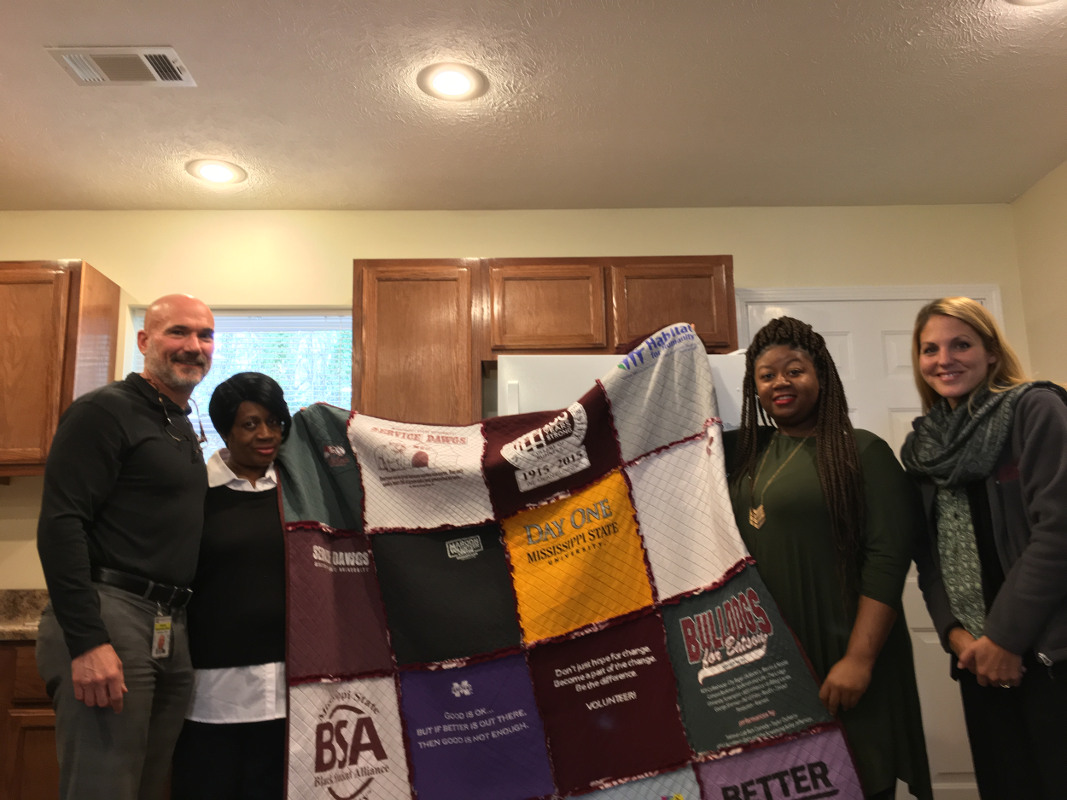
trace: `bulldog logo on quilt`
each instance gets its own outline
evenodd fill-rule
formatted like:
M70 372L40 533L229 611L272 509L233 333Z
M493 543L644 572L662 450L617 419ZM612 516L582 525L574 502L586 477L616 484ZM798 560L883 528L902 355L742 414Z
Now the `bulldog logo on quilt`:
M743 665L760 660L766 655L768 640L774 629L767 614L761 606L759 595L753 587L730 597L712 609L682 618L679 622L690 665L699 663L703 666L697 674L698 682L702 684L706 679Z
M412 471L427 469L436 470L446 470L458 466L458 459L453 455L444 457L430 448L412 446L406 443L398 442L390 442L379 447L375 453L378 466L380 470L390 473L402 473L406 474Z
M754 740L799 733L833 721L817 696L800 650L755 569L750 566L737 573L723 585L664 608L669 651L679 677L679 701L691 743L697 752L716 751Z
M428 480L440 479L459 472L460 457L454 446L465 446L468 442L468 437L435 434L424 431L406 430L381 427L370 427L371 433L393 438L378 445L373 452L378 469L389 477L383 479L384 485L389 485L392 480L409 484L413 477L422 472L432 476Z

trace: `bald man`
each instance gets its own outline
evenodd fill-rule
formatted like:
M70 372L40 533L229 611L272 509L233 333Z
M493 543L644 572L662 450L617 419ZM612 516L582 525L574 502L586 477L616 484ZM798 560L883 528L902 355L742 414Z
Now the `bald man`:
M149 306L137 343L144 357L144 370L76 399L61 417L47 460L37 544L51 600L41 617L37 643L38 668L55 705L61 798L144 800L163 796L171 757L189 699L193 676L185 634L185 607L196 566L207 480L200 442L189 420L189 395L210 369L214 343L214 317L204 302L186 295L167 295Z

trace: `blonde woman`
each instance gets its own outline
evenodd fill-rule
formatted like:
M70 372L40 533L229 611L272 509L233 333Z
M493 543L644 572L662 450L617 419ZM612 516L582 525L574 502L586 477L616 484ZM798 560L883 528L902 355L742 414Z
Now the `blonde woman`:
M1067 393L1055 384L1027 381L1017 358L988 311L973 299L959 297L936 300L920 310L913 332L913 370L925 414L917 419L901 453L906 469L920 481L928 522L928 540L917 556L920 586L944 648L954 655L952 671L959 682L979 789L982 798L1067 798L1063 761L1067 750Z

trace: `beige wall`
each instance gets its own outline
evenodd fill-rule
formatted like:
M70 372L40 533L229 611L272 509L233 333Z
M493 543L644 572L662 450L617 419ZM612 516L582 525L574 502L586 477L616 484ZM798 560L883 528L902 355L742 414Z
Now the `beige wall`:
M37 516L39 512L43 479L39 477L12 478L9 485L0 485L0 589L15 588L43 588L45 584L35 546L35 536Z
M296 304L313 305L350 303L352 258L410 257L731 254L735 257L735 284L744 287L970 282L1001 283L1009 325L1022 325L1011 210L1006 204L980 206L468 212L0 212L0 259L82 257L117 281L130 295L143 302L168 291L191 291L214 305Z
M1034 376L1067 384L1067 315L1064 304L1067 299L1067 161L1023 194L1012 206L1015 230L1018 244L1018 258L1027 336Z
M133 303L178 290L195 294L214 306L280 305L293 306L350 305L352 258L431 257L733 254L737 288L812 286L989 283L1000 285L1007 333L1027 360L1026 332L1033 315L1024 303L1016 252L1016 219L1041 216L1042 195L1025 204L1039 210L1026 213L1006 205L913 207L777 208L476 212L0 212L0 259L84 258L123 287ZM40 479L15 479L0 491L0 588L33 588L44 586L33 544ZM1064 180L1058 190L1060 209L1067 201Z

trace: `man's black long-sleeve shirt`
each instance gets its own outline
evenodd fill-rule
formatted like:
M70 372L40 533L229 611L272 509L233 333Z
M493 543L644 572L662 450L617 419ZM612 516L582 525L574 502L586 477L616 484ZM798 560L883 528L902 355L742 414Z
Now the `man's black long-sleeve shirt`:
M203 521L203 508L207 482L204 461L185 410L160 395L140 376L132 372L127 378L88 393L74 401L61 418L47 459L37 543L53 609L63 630L72 658L110 640L99 613L99 601L90 580L91 567L107 567L167 584L189 586L194 576Z

